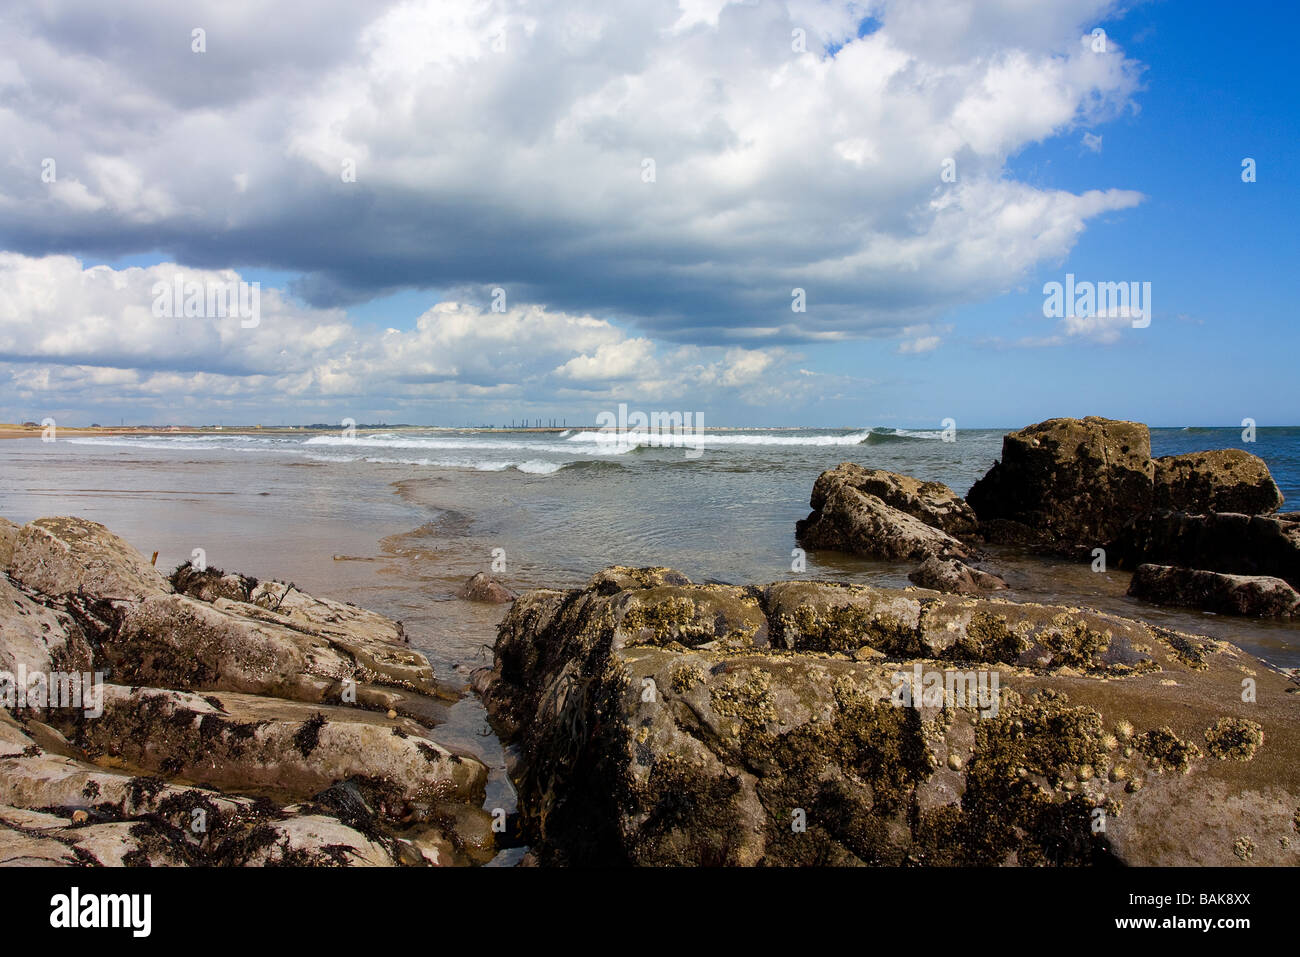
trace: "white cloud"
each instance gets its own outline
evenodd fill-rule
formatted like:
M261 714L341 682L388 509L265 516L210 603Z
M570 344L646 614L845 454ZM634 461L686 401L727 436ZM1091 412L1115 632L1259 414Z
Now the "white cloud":
M612 343L606 343L599 346L593 355L584 354L570 359L555 371L559 377L580 382L629 379L636 376L653 354L654 346L649 340L642 338Z
M1107 313L1085 316L1067 316L1055 321L1055 331L1051 335L1039 337L1025 337L1017 341L1017 345L1028 347L1046 347L1063 345L1072 341L1080 341L1106 345L1118 342L1126 329L1132 328L1134 319L1125 311L1111 310Z
M467 303L440 302L417 317L409 330L360 326L339 310L303 307L275 288L261 288L261 317L256 327L246 328L239 318L165 318L154 314L155 284L171 285L179 272L185 284L240 282L238 272L182 269L173 264L115 270L106 266L85 267L73 256L28 257L0 252L0 369L10 380L12 394L46 408L152 401L181 408L233 402L265 407L287 398L300 410L343 399L395 404L441 399L528 397L545 394L577 403L618 396L656 398L696 393L733 394L746 401L795 374L782 368L786 355L779 350L670 347L645 337L633 337L606 320L520 305L501 313Z
M932 335L904 341L900 344L898 351L902 354L919 354L935 350L941 343L941 337Z
M878 0L860 3L688 0L612 6L601 0L421 0L373 5L172 5L125 2L108 14L97 2L69 0L42 13L15 16L0 39L1 137L15 146L0 187L1 238L13 250L163 249L187 262L266 265L308 275L302 289L320 304L353 301L395 289L495 283L558 312L613 314L635 319L651 335L702 345L753 340L772 328L783 341L859 335L900 327L1004 291L1040 262L1065 256L1089 219L1139 201L1123 189L1074 193L1014 182L1006 176L1006 158L1023 147L1105 119L1130 106L1138 67L1112 44L1100 55L1079 39L1116 6L1109 0ZM53 189L35 174L42 156L58 157L62 177ZM810 310L791 322L788 289L807 287ZM206 24L209 53L188 51L192 24ZM941 183L940 168L949 156L957 160L958 182ZM791 50L793 29L808 31L809 53ZM656 182L640 180L645 157L656 159ZM339 178L344 160L356 162L356 183Z

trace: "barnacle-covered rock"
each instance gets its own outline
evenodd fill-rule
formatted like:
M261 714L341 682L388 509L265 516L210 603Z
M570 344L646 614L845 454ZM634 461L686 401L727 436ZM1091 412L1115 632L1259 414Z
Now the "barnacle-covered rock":
M510 744L524 833L544 863L662 864L1143 864L1238 863L1233 844L1245 829L1256 844L1251 863L1296 863L1288 843L1300 782L1291 754L1300 741L1300 696L1287 694L1288 680L1229 644L1082 609L813 582L784 582L748 588L694 585L670 569L616 569L598 575L582 590L525 592L500 625L493 666L473 676L497 728ZM1254 675L1256 699L1242 701L1242 668ZM1250 761L1216 759L1248 752Z

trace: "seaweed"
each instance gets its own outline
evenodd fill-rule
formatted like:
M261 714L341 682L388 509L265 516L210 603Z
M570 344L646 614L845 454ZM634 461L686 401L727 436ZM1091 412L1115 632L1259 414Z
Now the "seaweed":
M310 756L319 744L320 729L327 723L325 716L321 712L316 712L296 731L293 737L294 746L305 757Z

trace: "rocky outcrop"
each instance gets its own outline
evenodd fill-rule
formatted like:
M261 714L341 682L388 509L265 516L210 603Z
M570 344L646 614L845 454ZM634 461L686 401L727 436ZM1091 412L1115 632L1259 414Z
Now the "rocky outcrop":
M352 708L323 708L266 697L225 693L200 695L168 689L127 687L109 684L103 690L103 715L89 718L77 710L55 724L90 758L105 756L143 770L218 788L278 792L286 799L304 800L337 782L367 775L384 780L390 803L404 815L417 804L431 805L446 801L483 803L486 771L481 763L461 758L427 738L425 729L416 722Z
M450 705L426 658L408 646L401 624L363 609L305 594L292 585L182 566L169 582L125 542L97 523L63 517L36 521L17 532L10 578L0 574L0 861L15 864L481 864L495 853L491 820L483 808L487 769L476 757L438 744L433 735ZM32 678L19 694L16 675Z
M175 592L209 603L222 599L247 603L251 601L251 593L259 584L255 578L238 574L226 574L219 569L207 568L200 569L187 562L176 569L169 578Z
M107 601L137 601L147 597L168 594L173 590L164 577L134 548L100 524L79 518L56 517L39 519L21 528L16 539L9 569L10 578L51 597L83 592Z
M1140 423L1091 417L1052 419L1004 436L1001 460L972 487L966 498L978 517L982 533L991 541L1015 544L1034 543L1065 552L1093 549L1113 539L1127 521L1151 510L1155 468L1150 455L1149 429Z
M0 517L0 572L7 572L11 562L14 547L21 526Z
M479 572L472 576L457 593L458 597L465 600L490 603L507 603L515 600L516 594L508 588L495 580L485 573Z
M288 585L265 581L254 588L249 603L218 597L210 603L180 594L155 596L122 608L111 630L99 639L101 659L114 669L115 680L131 684L263 694L314 703L353 704L429 718L429 696L442 694L426 658L406 647L398 624L369 612L294 591L284 598ZM217 582L233 577L217 575Z
M1190 607L1222 614L1259 617L1295 617L1300 615L1300 593L1280 578L1264 576L1245 576L1163 565L1143 564L1138 567L1128 589L1128 595L1157 604Z
M930 592L791 582L750 588L692 584L672 570L612 568L576 591L530 591L516 601L498 631L493 668L474 675L496 727L512 747L524 829L544 862L664 864L1074 864L1110 862L1145 865L1241 863L1235 851L1248 840L1254 863L1298 863L1292 819L1300 802L1300 770L1291 758L1300 742L1300 700L1286 679L1231 645L1086 610L939 595ZM1242 675L1251 677L1256 698L1243 703Z
M924 483L907 476L845 463L823 473L815 483L810 502L813 512L796 526L797 539L807 547L837 549L871 558L920 561L931 556L966 558L974 553L954 535L975 530L973 512L948 488L938 483Z
M1265 514L1275 512L1283 503L1283 497L1263 460L1240 449L1225 449L1156 458L1152 505L1155 510L1182 511L1201 514L1208 512L1225 512L1249 514Z
M1118 567L1134 569L1141 564L1173 565L1239 575L1260 575L1280 578L1300 589L1300 513L1286 513L1270 516L1255 516L1231 513L1213 513L1201 515L1164 511L1139 517L1124 528L1108 549L1108 556Z
M223 794L206 788L169 784L161 778L102 767L73 756L73 748L53 730L31 718L21 722L0 710L0 864L7 866L149 866L294 864L336 866L342 864L393 865L399 840L356 818L360 831L311 801L284 808L265 798Z
M0 672L16 673L21 665L26 671L47 674L54 672L85 672L90 670L92 652L89 643L70 616L38 602L28 593L15 586L0 573Z
M248 576L224 573L218 569L196 570L188 563L179 567L170 578L177 592L215 605L220 600L254 606L240 609L240 613L266 621L276 622L345 642L371 641L381 648L407 642L401 623L356 606L310 595L301 591L294 585L276 581L261 581ZM265 615L260 611L270 611L273 615Z
M1000 577L956 560L944 560L932 556L908 575L909 580L921 587L948 593L981 597L990 591L1008 588L1007 583Z
M906 475L845 462L833 469L823 472L814 483L810 504L814 511L821 511L832 492L841 487L849 487L878 498L890 507L904 512L930 526L957 537L973 534L978 526L975 513L966 502L947 486L937 482L924 482Z
M413 672L409 666L421 657L394 647L407 642L402 623L353 605L307 594L292 585L276 581L262 581L252 587L249 602L258 608L274 612L277 617L273 618L249 610L248 615L264 620L287 621L288 625L316 633L336 644L344 642L355 656L359 650L369 649L369 656L383 658L387 670L398 669L391 676L414 682L433 678L426 661ZM385 655L375 656L377 651L384 651Z
M1161 570L1146 568L1135 580L1131 594L1158 602L1246 615L1288 615L1286 592L1267 582L1234 581L1232 576L1273 576L1300 587L1300 516L1268 517L1284 500L1262 459L1234 448L1151 459L1147 428L1136 423L1090 418L1051 420L1005 436L1002 460L971 488L968 499L979 517L981 536L994 543L1046 546L1057 552L1089 554L1101 547L1118 567L1178 566Z

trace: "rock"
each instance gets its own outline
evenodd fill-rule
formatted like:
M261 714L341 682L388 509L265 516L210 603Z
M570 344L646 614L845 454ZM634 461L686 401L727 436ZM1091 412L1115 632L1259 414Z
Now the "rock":
M341 627L331 627L332 634L319 633L287 616L253 605L218 599L211 605L179 594L152 597L126 609L116 629L100 639L101 658L114 668L114 678L120 682L192 690L220 690L280 696L294 700L335 704L354 703L367 707L426 716L433 702L420 700L438 692L428 660L420 653L360 630L352 634ZM381 635L394 633L389 624L378 629Z
M1002 459L972 487L966 498L979 518L981 531L989 540L1014 544L1036 543L1063 552L1088 551L1111 540L1128 520L1151 510L1155 467L1151 459L1148 427L1139 423L1089 417L1083 419L1059 418L1033 425L1004 437Z
M247 866L392 866L396 863L391 846L367 836L333 818L317 815L290 816L275 823L273 830L274 837L239 863Z
M646 589L665 586L686 585L693 584L686 576L672 569L664 567L650 567L634 568L623 566L610 566L596 573L589 581L588 588L602 595L612 595L625 590Z
M440 829L453 843L457 859L474 864L486 864L497 854L493 816L480 807L462 803L444 805L441 809L441 822Z
M414 828L405 832L405 836L428 865L435 866L465 866L486 864L497 854L495 836L492 830L492 817L482 810L463 805L445 805L447 813L438 825Z
M811 501L814 511L795 526L798 539L806 547L835 549L877 559L902 560L922 560L931 556L966 558L973 554L969 548L948 532L888 503L876 494L861 490L852 483L860 478L856 468L847 464L822 474L815 485ZM936 520L942 519L953 525L961 525L960 499L944 500L942 492L952 493L937 483L923 484L907 477L861 469L874 474L862 479L866 485L889 492L896 501L908 500L913 509ZM914 494L908 492L909 485L915 485ZM922 495L923 488L935 490Z
M1283 503L1284 499L1263 460L1240 449L1225 449L1156 458L1152 508L1195 513L1220 512L1262 514L1275 512Z
M610 605L619 639L654 645L678 645L687 647L739 649L769 646L769 636L766 619L758 597L748 590L734 586L711 584L687 587L658 585L615 592ZM608 583L602 580L595 587L603 587Z
M408 805L395 798L392 787L382 779L367 777L340 782L317 795L305 808L335 816L349 826L365 834L392 834L390 847L400 864L424 866L465 866L486 863L496 855L491 815L478 805L443 801ZM401 812L400 828L393 823L394 811Z
M877 497L887 505L910 515L928 525L958 537L974 534L977 529L977 519L971 507L949 487L937 482L923 482L909 476L878 469L868 468L846 461L833 469L823 472L814 483L810 504L814 511L821 511L830 495L836 488L849 487Z
M446 866L458 863L459 856L453 840L439 827L431 827L420 831L407 839L413 848L429 866Z
M291 626L302 627L329 639L359 645L372 644L377 648L387 648L408 643L401 623L374 612L352 605L310 595L293 586L274 581L264 581L253 585L249 601L257 607L269 610L280 616L276 621L287 619ZM423 657L399 649L410 661ZM262 617L250 610L243 610L249 616Z
M176 592L210 603L220 599L249 603L252 590L258 584L256 580L242 575L222 573L219 569L208 568L200 571L189 562L177 568L170 577L170 582Z
M102 824L86 827L72 827L67 819L58 816L25 809L0 806L0 866L9 867L41 866L122 866L125 855L140 849L130 832L132 825L126 823ZM184 862L166 861L170 865Z
M453 753L424 736L424 728L409 719L394 725L379 715L357 709L322 707L264 697L229 693L204 696L170 689L130 688L107 683L104 687L104 716L84 721L76 714L61 728L82 751L93 757L106 756L136 768L218 788L278 793L284 800L305 799L347 778L370 775L387 783L395 807L451 801L483 801L487 769L474 758Z
M16 673L20 665L29 673L38 672L48 677L55 672L82 673L91 671L92 661L91 648L81 629L67 614L42 605L0 575L0 672Z
M1300 589L1300 513L1284 513L1271 516L1254 516L1226 512L1195 515L1179 512L1161 511L1140 517L1127 525L1107 548L1108 557L1117 567L1133 569L1142 564L1162 564L1241 575L1277 577Z
M958 662L997 662L1028 667L1071 668L1092 674L1122 676L1151 668L1150 642L1154 639L1166 642L1173 633L1124 618L1085 609L925 593L910 589L871 588L818 582L782 582L759 589L767 615L771 648L826 654L858 652L865 645L894 660L924 658Z
M1235 864L1234 841L1248 833L1257 846L1253 863L1294 863L1292 816L1300 802L1300 770L1292 759L1300 740L1300 696L1286 694L1287 678L1228 644L1081 610L821 583L787 582L747 589L767 623L760 627L733 605L733 613L771 641L688 644L623 624L629 606L644 620L674 620L712 586L661 583L670 573L655 569L647 586L624 568L574 591L529 591L517 600L500 626L492 670L475 674L494 724L507 738L524 834L542 863L682 865L753 864ZM953 675L953 692L985 683L983 697L901 701L902 678L919 672ZM1244 669L1257 678L1258 703L1240 701ZM855 660L847 655L865 643L885 656ZM1207 756L1211 738L1240 761ZM1096 807L1106 814L1104 833L1093 833ZM1253 722L1249 735L1232 731L1238 718ZM1116 742L1121 727L1131 752L1123 758ZM971 668L944 664L971 657Z
M1190 607L1222 614L1261 617L1294 617L1300 614L1300 593L1282 579L1266 576L1246 576L1164 565L1142 564L1135 572L1128 591L1128 595L1157 604Z
M81 591L110 602L137 601L147 597L167 594L173 591L164 577L133 547L98 523L75 517L40 518L22 527L17 536L9 568L10 577L30 588L50 596L75 594Z
M186 563L172 573L171 582L177 592L222 607L234 602L242 606L231 610L242 616L286 625L331 639L352 644L369 642L381 647L408 643L402 624L377 613L352 605L314 596L298 589L296 585L275 581L259 581L248 576L224 573L215 568L199 572Z
M909 580L922 587L953 594L981 596L992 590L1008 588L1007 583L1000 577L973 567L957 560L944 560L932 556L908 575Z
M480 602L497 603L505 603L513 601L517 597L515 593L505 586L497 582L485 573L481 572L471 577L462 587L456 595L461 599Z
M308 595L289 585L183 566L173 575L176 591L136 552L101 526L76 519L44 519L18 530L11 578L0 575L0 819L0 861L13 864L138 865L378 865L430 863L405 831L439 831L451 845L450 863L482 863L496 852L490 817L482 807L488 770L480 761L442 746L429 735L449 710L426 657L408 648L400 623L353 606ZM95 682L89 698L19 700L9 672L44 674L52 690L59 675L93 673L136 685ZM358 794L357 801L334 800L344 792Z
M20 527L4 518L0 518L0 572L7 572L10 565L14 546L16 542Z
M391 840L376 831L376 841L337 821L319 817L313 822L295 808L282 808L265 799L231 796L200 788L167 784L161 778L129 775L70 757L46 753L10 716L0 710L0 861L9 864L143 866L299 864L396 863L388 851Z

